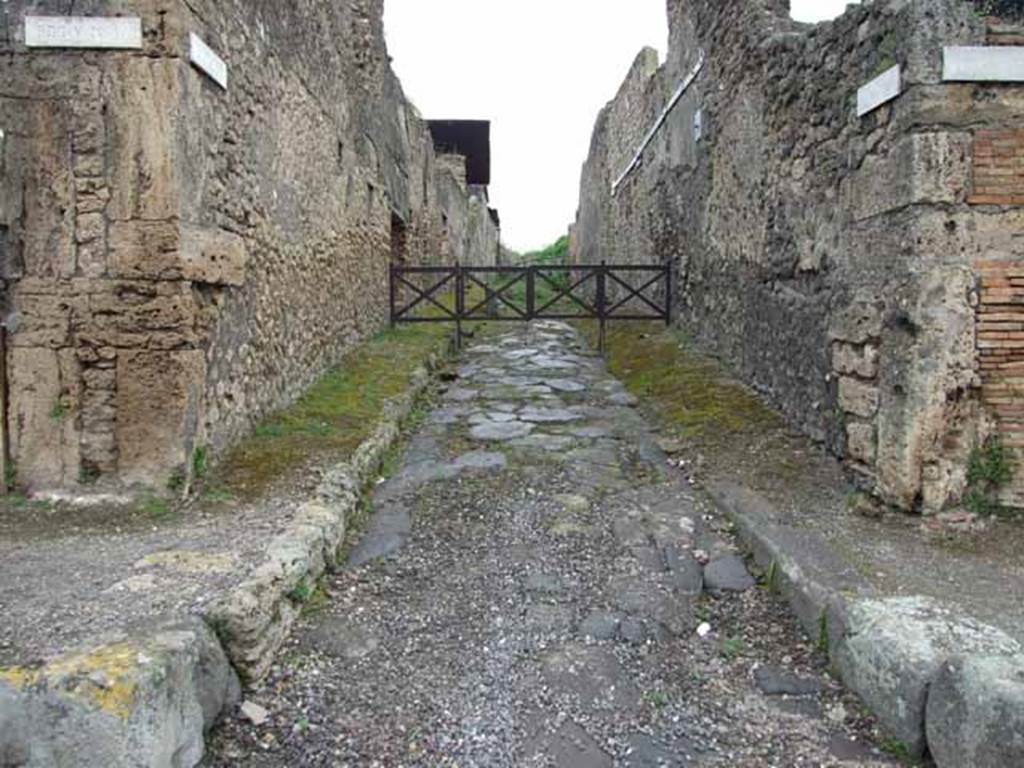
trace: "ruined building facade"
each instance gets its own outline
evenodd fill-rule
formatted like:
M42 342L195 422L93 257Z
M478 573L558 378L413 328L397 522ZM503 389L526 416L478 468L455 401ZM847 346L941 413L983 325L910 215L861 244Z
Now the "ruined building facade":
M791 21L785 0L669 0L670 48L664 64L651 49L641 53L613 101L600 114L583 174L580 207L573 233L574 258L584 261L669 261L677 267L679 324L779 407L789 420L841 456L861 483L895 506L929 512L957 503L964 492L970 453L995 434L1010 448L1024 448L1024 237L1024 132L1024 88L997 49L1024 40L1020 30L962 0L910 0L866 3L816 27ZM633 169L612 192L662 111L691 75L691 82ZM1024 474L1020 471L1005 501L1024 502ZM948 49L947 45L979 48L981 58Z
M0 17L0 272L7 329L7 477L31 489L84 486L162 485L186 480L197 451L221 451L247 432L259 417L294 400L316 377L386 322L389 262L494 262L499 236L484 198L469 194L456 157L438 158L427 126L404 96L389 64L382 31L382 0L288 3L272 0L2 0ZM45 17L66 15L71 5L76 16L122 20L122 27L91 28L79 19L68 27Z

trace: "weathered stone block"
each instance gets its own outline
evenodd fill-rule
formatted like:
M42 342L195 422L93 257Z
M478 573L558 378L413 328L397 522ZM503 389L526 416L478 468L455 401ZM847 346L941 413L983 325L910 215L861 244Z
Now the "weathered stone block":
M83 213L76 216L76 242L80 244L88 243L103 239L105 235L105 229L106 225L104 217L99 213Z
M56 488L77 482L79 445L74 417L79 397L78 363L72 353L40 347L32 348L14 347L9 351L8 364L10 407L11 454L17 468L18 481L36 488Z
M953 204L966 198L970 181L969 134L933 133L924 134L916 133L903 138L886 155L871 155L866 158L861 169L844 180L842 190L842 202L850 209L855 220L862 220L881 214L920 204Z
M4 765L44 768L62 765L103 766L111 768L145 768L190 767L199 764L204 754L204 734L224 710L239 700L239 682L212 632L198 619L162 629L152 635L60 657L41 667L0 669L0 758Z
M871 379L877 377L879 356L878 348L873 345L866 345L862 347L846 344L836 344L833 349L833 368L837 373L855 375L862 378Z
M876 456L876 432L873 424L851 423L847 425L847 441L846 446L848 456L853 459L869 466L874 464Z
M882 313L879 302L865 299L853 302L833 315L829 329L829 337L834 340L839 340L854 344L863 344L877 338L881 335L883 323Z
M126 279L148 279L169 280L180 279L182 275L180 252L181 238L179 228L175 221L116 221L111 224L109 237L110 271L114 277Z
M960 656L943 661L928 691L926 732L929 750L939 768L959 768L966 765L975 768L1002 768L1009 766L1024 765L1024 657L1019 656Z
M217 285L242 286L245 281L247 252L245 242L241 237L223 230L210 231L187 226L182 233L181 267L184 278L193 282Z
M116 59L110 76L105 81L110 91L106 94L109 112L119 117L110 124L111 144L109 154L109 186L113 195L108 210L111 218L120 222L134 219L161 220L171 219L181 214L177 158L176 124L181 96L179 79L184 65L177 60L130 57Z
M849 377L844 377L839 380L839 404L843 411L865 418L871 418L877 413L879 402L879 393L877 387Z
M911 756L918 757L925 751L925 710L929 687L939 676L942 664L953 654L1003 655L1022 653L1020 645L997 629L969 620L959 619L933 601L925 598L909 597L862 601L849 607L846 631L835 652L834 660L844 680L879 717L882 722L907 749Z
M205 355L201 350L158 352L125 350L120 353L117 368L117 438L120 475L125 482L163 487L175 469L186 468L201 412L201 395L206 372Z
M81 296L71 299L54 293L46 294L27 292L19 289L26 286L23 280L14 291L13 303L17 318L16 330L10 338L11 345L22 347L49 347L54 348L66 346L70 343L71 324L75 315L87 305L87 300Z
M137 281L97 281L89 289L89 323L77 331L77 340L90 346L127 348L174 349L196 344L200 338L197 320L201 313L194 296L186 285L173 282L152 283Z

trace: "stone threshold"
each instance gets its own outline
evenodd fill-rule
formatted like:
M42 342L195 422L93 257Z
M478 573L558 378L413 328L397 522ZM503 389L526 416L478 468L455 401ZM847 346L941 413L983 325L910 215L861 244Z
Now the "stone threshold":
M205 735L221 715L239 702L242 684L253 684L265 675L322 574L338 565L348 523L358 509L364 489L375 479L386 456L401 437L401 429L437 374L452 342L446 338L412 374L406 391L386 402L375 428L350 458L331 469L284 529L269 542L258 565L250 565L246 579L212 599L200 616L170 618L147 630L129 629L125 640L114 643L97 642L34 666L0 668L0 764L37 768L59 765L101 765L108 768L149 767L191 768L203 760Z
M767 587L785 598L807 632L827 655L836 674L876 715L893 737L895 748L911 761L930 755L938 768L999 768L1024 762L1024 645L1001 629L975 620L951 602L933 596L901 594L871 582L821 534L806 527L757 492L736 482L708 479L703 484L714 501L734 522L738 535L766 575Z

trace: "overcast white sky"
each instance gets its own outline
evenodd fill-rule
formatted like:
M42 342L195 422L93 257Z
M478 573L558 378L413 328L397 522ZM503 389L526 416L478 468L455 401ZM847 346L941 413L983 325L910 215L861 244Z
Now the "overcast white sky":
M562 235L576 215L580 169L587 155L594 121L600 108L613 97L638 51L646 44L659 49L663 59L668 35L664 0L385 0L385 24L389 50L406 93L427 119L488 119L492 121L492 204L500 209L504 241L520 252L540 248ZM812 22L833 17L844 11L847 0L792 0L793 18Z

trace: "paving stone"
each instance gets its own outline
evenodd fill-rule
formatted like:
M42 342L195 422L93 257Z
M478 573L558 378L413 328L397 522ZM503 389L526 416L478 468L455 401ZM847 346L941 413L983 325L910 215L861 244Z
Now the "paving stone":
M380 647L379 637L367 628L359 626L346 617L327 615L308 633L303 635L300 646L331 656L351 661L359 660L370 655Z
M567 379L544 379L543 384L558 392L567 393L578 393L583 392L587 389L586 385L581 382Z
M529 360L530 364L540 369L553 370L574 370L578 367L575 363L559 358L541 354L534 356Z
M467 402L478 398L480 394L478 390L458 387L453 387L448 390L443 397L447 400L457 402Z
M615 405L630 407L636 406L638 403L638 399L632 394L625 392L619 392L609 396L608 398L609 402Z
M544 656L542 671L546 683L557 693L568 694L582 706L589 708L614 708L622 710L634 710L640 705L640 693L614 654L602 647L594 646L568 645Z
M833 734L829 740L829 752L838 760L851 763L866 762L873 764L882 760L883 756L880 751L862 742L853 740L844 734ZM894 761L890 761L894 765L899 765ZM884 762L890 763L889 759Z
M531 758L550 760L549 764L563 768L610 768L613 764L612 759L588 733L579 725L573 722L566 722L554 734L541 736L534 744L528 752Z
M634 574L624 573L612 577L609 581L606 591L607 598L614 607L628 615L659 623L672 634L678 636L685 634L696 626L693 613L693 596L681 594L672 587L670 574L662 574L655 578L649 575L642 577Z
M513 413L498 411L489 411L481 413L473 414L469 419L469 423L473 425L477 425L489 423L505 423L518 420L516 415Z
M408 509L403 503L391 502L376 508L366 533L350 553L348 560L349 567L358 567L375 560L395 554L404 546L412 530L412 519Z
M699 595L703 589L704 583L704 577L703 568L690 552L682 552L676 545L666 545L662 550L666 565L672 577L675 588L684 593L695 595Z
M527 577L525 585L528 591L552 594L557 594L565 591L566 587L565 580L556 574L544 573L532 573Z
M529 347L525 347L503 353L502 357L510 361L517 361L533 357L539 354L539 350Z
M623 617L621 613L602 611L589 614L580 624L579 633L582 637L598 640L610 640L616 637Z
M520 422L505 422L501 423L493 422L477 425L470 430L471 437L479 441L494 442L506 442L525 437L531 433L535 427L533 424Z
M507 458L503 453L475 451L460 456L455 460L454 465L457 469L462 470L492 471L505 469L508 463Z
M619 628L619 636L627 642L635 644L640 644L646 639L646 630L643 622L637 618L628 616L622 619Z
M566 423L581 420L583 417L579 413L562 408L548 408L531 406L522 409L519 413L519 418L524 421L536 423Z
M590 510L591 504L589 500L584 496L576 494L562 494L554 496L554 500L561 504L569 513L584 513Z
M572 612L568 607L546 604L534 604L527 608L525 620L531 631L543 634L568 634L572 624Z
M735 555L728 555L709 563L704 569L703 577L704 585L711 592L740 592L748 590L755 586L756 582L750 574L743 560Z
M547 452L560 452L568 449L575 445L575 441L570 437L559 435L554 435L547 433L539 433L535 432L527 437L513 441L510 445L516 448L532 450L541 450Z
M432 412L428 418L427 423L441 425L451 425L456 424L466 415L466 408L458 406L452 406L438 409Z
M680 753L680 744L672 748L656 741L647 734L636 734L629 737L627 744L627 753L624 764L628 768L685 768L687 764Z
M795 696L806 696L815 695L821 692L823 687L819 680L801 677L785 669L769 665L757 667L754 673L755 681L759 689L767 695L772 696L784 695Z

